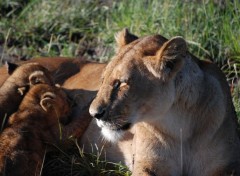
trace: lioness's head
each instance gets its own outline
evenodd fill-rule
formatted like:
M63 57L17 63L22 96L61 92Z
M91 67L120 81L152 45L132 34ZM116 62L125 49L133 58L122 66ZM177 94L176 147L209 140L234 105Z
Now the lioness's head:
M127 129L132 125L140 121L154 121L154 119L167 112L174 102L175 96L175 86L174 79L176 75L182 67L187 53L187 48L186 41L181 37L175 37L169 40L159 35L155 35L139 38L129 32L125 29L116 36L116 41L118 45L117 52L103 74L103 81L98 93L91 105L89 111L92 116L96 118L99 126L100 126L105 137L110 140L114 140L121 136L122 132ZM145 115L151 110L151 118ZM156 107L159 109L156 110L152 107Z

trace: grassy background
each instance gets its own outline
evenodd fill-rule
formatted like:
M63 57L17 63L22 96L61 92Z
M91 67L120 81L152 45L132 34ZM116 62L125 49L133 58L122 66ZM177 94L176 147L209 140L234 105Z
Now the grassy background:
M131 32L140 36L159 33L168 38L179 35L183 36L188 42L190 51L201 59L209 59L218 64L225 73L229 82L233 87L233 99L239 119L240 117L240 84L239 80L240 66L240 2L236 0L227 1L207 0L129 0L114 1L106 0L43 0L0 0L0 58L2 62L9 57L15 59L27 59L38 56L67 56L78 57L83 56L89 59L97 60L103 62L108 61L114 53L114 34L123 28L128 27ZM80 152L64 154L60 160L72 167L82 170L82 167L78 167L79 162L74 163L72 158L76 158L80 155ZM92 164L99 159L94 158L89 167L99 173L99 162ZM119 172L115 171L115 175L128 175L128 172ZM58 159L54 158L54 164L58 166ZM97 174L87 172L87 175L95 175ZM122 170L122 166L115 170ZM113 175L113 171L107 174Z

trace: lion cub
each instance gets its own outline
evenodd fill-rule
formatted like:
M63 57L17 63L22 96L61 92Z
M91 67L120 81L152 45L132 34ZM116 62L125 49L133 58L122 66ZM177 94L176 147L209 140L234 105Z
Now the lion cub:
M12 113L16 111L23 98L23 95L27 92L30 87L36 84L43 83L53 85L53 81L49 72L46 68L37 63L30 63L24 64L20 66L11 63L7 63L8 68L8 72L10 75L0 88L0 124L1 129L3 128L5 123L6 123L8 118Z
M28 176L39 175L42 165L44 155L46 148L46 143L53 143L58 142L60 135L56 133L53 129L56 129L60 122L64 123L68 119L71 109L66 95L61 88L56 87L45 84L38 84L31 88L22 101L17 112L10 116L8 126L2 133L0 136L0 175L17 176Z

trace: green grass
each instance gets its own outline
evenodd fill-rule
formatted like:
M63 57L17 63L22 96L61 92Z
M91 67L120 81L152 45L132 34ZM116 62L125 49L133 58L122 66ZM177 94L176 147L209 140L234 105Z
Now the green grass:
M112 163L105 161L107 160L100 159L100 156L102 151L100 150L98 154L96 155L89 153L85 153L84 154L83 149L81 149L78 145L76 141L74 145L72 145L71 149L65 149L58 146L52 146L56 149L51 152L47 153L46 158L42 172L42 176L62 176L60 175L69 176L73 176L77 175L86 176L96 176L94 175L103 176L130 176L130 170L129 172L125 165L124 167L121 163Z
M233 100L236 111L236 113L238 118L239 124L240 122L240 81L236 87L235 85L235 89L233 91Z
M233 99L237 114L240 120L240 85L236 83L239 80L240 66L240 2L236 0L234 1L227 1L223 7L213 3L213 0L199 2L195 1L169 0L135 0L107 1L91 0L87 1L79 0L0 0L0 46L2 46L5 53L16 56L23 59L38 56L67 56L76 57L83 56L87 58L104 62L109 60L114 53L114 34L122 29L126 27L135 34L142 36L157 33L169 38L179 35L183 36L188 42L190 51L201 59L210 59L219 65L225 73L229 82L232 82L235 86L233 94ZM84 157L82 151L81 153L76 146L73 150L64 152L62 150L51 156L52 158L45 163L47 171L48 166L55 168L58 172L62 168L61 164L65 165L68 173L80 172L87 175L93 175L96 173L100 173L104 175L124 175L128 174L121 165L117 165L113 171L107 169L110 163L99 161L98 156L92 156ZM4 59L4 55L0 55L0 59ZM81 164L84 160L86 165ZM61 171L66 173L66 169Z
M177 35L181 35L189 41L190 49L193 53L202 58L209 58L220 63L228 59L240 60L239 56L240 46L239 42L240 38L240 33L239 29L240 25L240 3L237 1L227 3L224 9L213 3L208 3L184 2L180 0L130 0L115 1L112 3L104 4L97 0L85 1L78 0L74 1L70 0L54 0L50 1L44 0L28 0L28 3L13 6L9 13L2 13L1 12L0 33L2 39L10 32L8 39L8 46L18 48L19 55L25 55L29 57L37 55L53 55L76 56L82 52L89 52L99 47L103 50L109 47L111 52L105 52L95 53L98 58L108 60L113 53L114 34L126 26L133 32L139 35L146 35L159 33L169 38ZM3 0L1 6L3 12L3 8L4 1L15 3L20 0ZM8 52L14 52L14 49ZM81 51L85 49L89 51Z

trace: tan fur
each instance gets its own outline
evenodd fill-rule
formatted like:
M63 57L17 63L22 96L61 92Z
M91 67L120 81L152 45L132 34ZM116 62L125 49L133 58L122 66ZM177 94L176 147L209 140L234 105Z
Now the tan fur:
M53 85L53 81L51 76L48 70L39 64L37 63L27 63L16 68L12 74L7 79L0 88L0 124L3 129L4 126L3 121L7 122L8 117L14 112L16 111L23 98L25 93L26 93L29 88L36 84L43 83Z
M70 136L76 138L80 139L88 127L92 120L92 118L88 112L89 106L91 102L96 95L98 89L99 89L101 82L101 77L102 73L106 66L106 64L104 64L93 62L85 61L84 63L83 60L79 66L79 72L70 77L64 82L62 86L65 88L68 95L73 102L75 102L75 107L73 107L73 112L71 118L71 122L63 128L63 138L69 138ZM95 132L98 133L98 131Z
M240 143L237 131L238 126L229 88L224 75L213 63L202 61L197 58L188 52L186 43L184 39L180 37L176 37L168 40L159 35L148 36L128 42L127 38L129 34L124 31L117 39L120 44L117 53L107 67L103 75L103 82L98 92L96 97L91 104L89 111L91 115L97 118L97 123L101 128L102 132L106 138L116 142L115 147L107 147L106 151L109 159L113 159L114 155L111 156L111 150L118 149L115 154L115 160L120 160L126 163L132 171L134 176L141 175L190 175L199 176L230 175L230 173L235 173L232 175L240 175ZM131 148L123 148L122 142L127 137L123 135L130 123L132 127L126 134L132 133L133 137L128 140ZM83 138L83 142L88 140L94 142L99 140L88 132ZM117 137L121 141L116 141Z
M70 107L65 94L60 88L54 87L44 84L39 84L31 88L24 98L19 108L19 110L10 117L8 126L0 136L0 175L17 176L27 176L40 175L40 171L43 163L44 154L47 148L45 144L50 143L58 142L60 138L60 132L57 133L52 130L59 126L59 121L66 121L70 113Z

